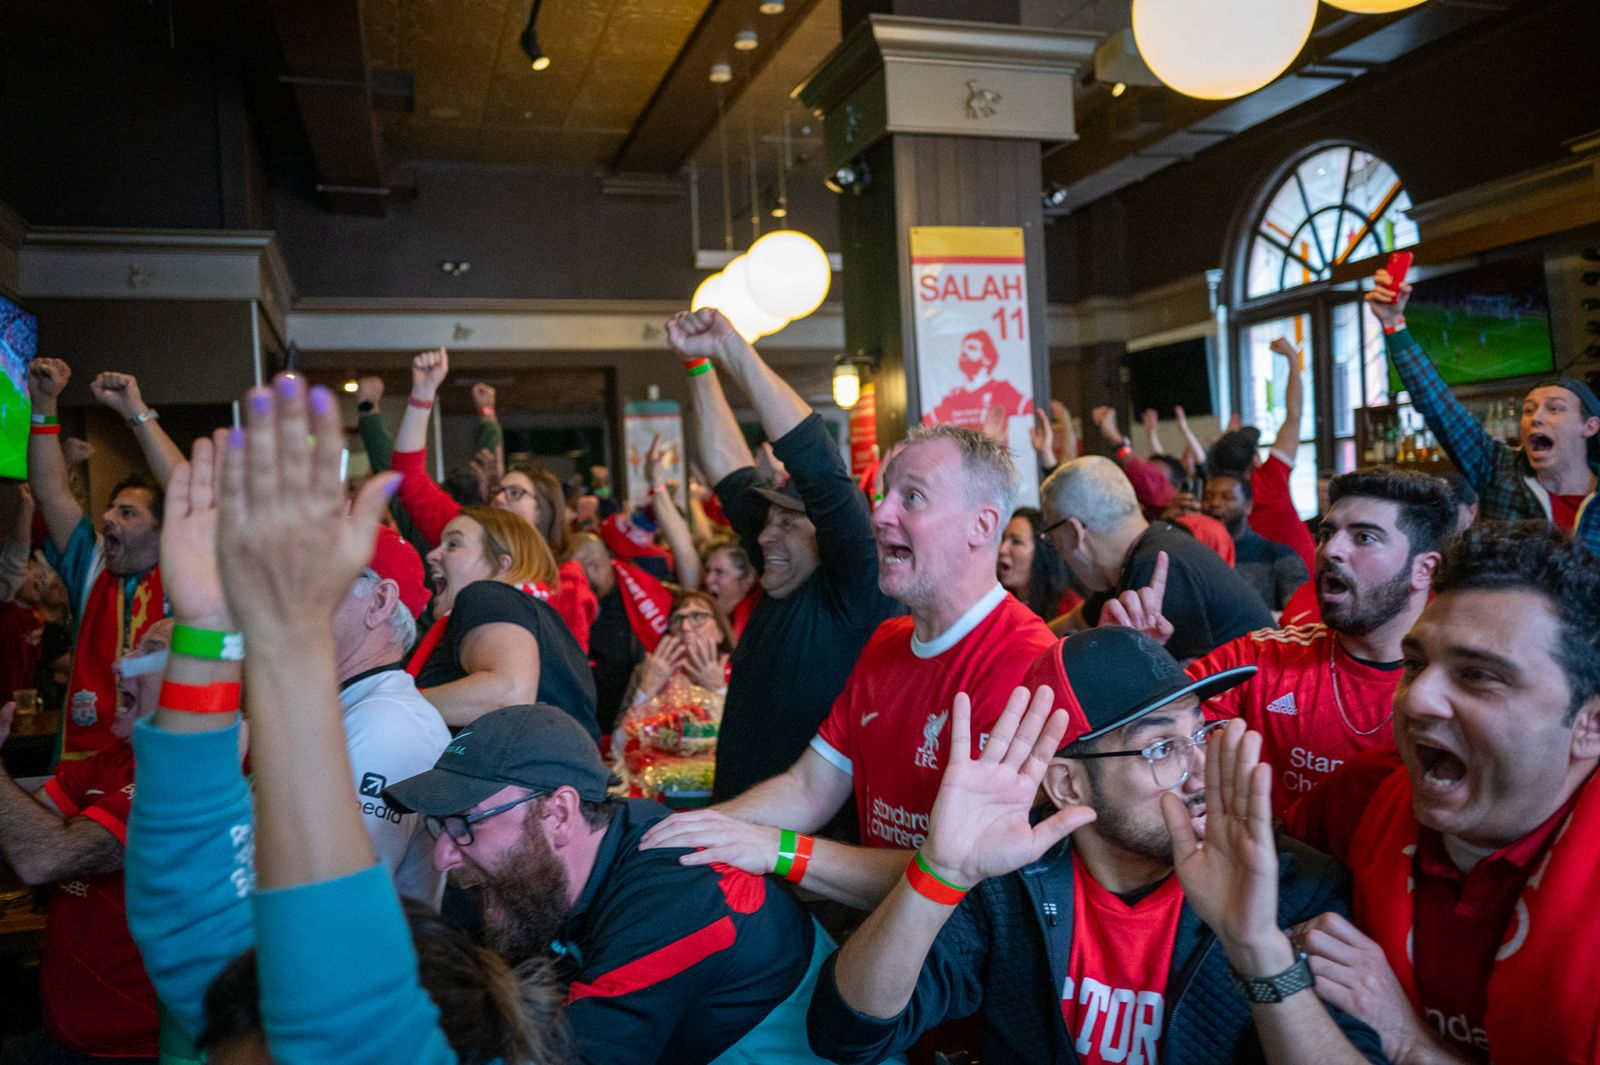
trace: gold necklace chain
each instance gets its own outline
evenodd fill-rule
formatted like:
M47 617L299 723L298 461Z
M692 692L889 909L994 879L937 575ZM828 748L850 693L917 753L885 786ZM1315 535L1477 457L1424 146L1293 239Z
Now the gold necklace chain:
M1330 646L1328 658L1328 664L1336 708L1347 730L1356 736L1365 737L1373 735L1392 719L1393 711L1392 703L1389 713L1374 727L1365 731L1356 728L1352 723L1345 709L1340 691L1339 677L1335 661L1335 650L1336 638L1330 632Z

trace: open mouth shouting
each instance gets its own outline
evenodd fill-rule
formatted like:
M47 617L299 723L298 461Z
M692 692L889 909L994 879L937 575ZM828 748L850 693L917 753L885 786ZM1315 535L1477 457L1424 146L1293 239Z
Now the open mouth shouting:
M1343 603L1354 596L1354 587L1350 580L1331 566L1326 566L1318 573L1317 593L1323 603Z
M1410 735L1410 744L1418 767L1421 771L1420 786L1427 794L1438 797L1444 797L1452 794L1462 786L1467 774L1468 766L1461 754L1446 746L1436 737L1420 738Z
M1525 451L1531 462L1539 462L1547 461L1554 456L1556 444L1554 438L1549 434L1539 430L1529 433L1524 443Z
M887 538L880 537L878 544L878 551L880 567L891 568L903 566L909 563L911 559L911 551L907 545Z

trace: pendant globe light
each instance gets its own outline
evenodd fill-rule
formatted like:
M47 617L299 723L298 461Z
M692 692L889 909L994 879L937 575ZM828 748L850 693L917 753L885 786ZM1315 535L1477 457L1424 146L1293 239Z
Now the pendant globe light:
M1330 6L1360 14L1380 14L1396 12L1420 5L1426 0L1327 0Z
M752 343L761 337L779 331L788 323L788 319L767 313L752 301L747 291L745 271L745 256L739 256L720 272L706 279L696 290L691 302L691 310L713 307L722 313L745 340Z
M765 234L752 245L746 257L746 281L752 301L764 311L791 320L805 317L818 309L826 298L831 284L831 267L826 252L813 238L796 230L784 229Z
M1248 94L1268 84L1286 69L1307 41L1317 12L1317 0L1132 0L1132 27L1140 55L1162 82L1184 95L1205 99L1230 99Z

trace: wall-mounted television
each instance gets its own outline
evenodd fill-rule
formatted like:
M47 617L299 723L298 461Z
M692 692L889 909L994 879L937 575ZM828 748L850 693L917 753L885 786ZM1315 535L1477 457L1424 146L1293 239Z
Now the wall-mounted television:
M0 437L0 477L22 480L27 477L27 450L30 430L31 406L27 388L27 370L37 351L37 318L4 295L0 295Z
M1551 372L1554 367L1549 301L1542 254L1535 252L1417 281L1404 313L1408 328L1450 386ZM1391 367L1389 384L1393 392L1403 388Z
M1149 348L1127 354L1123 360L1128 372L1128 390L1134 416L1146 409L1155 409L1163 419L1171 418L1174 406L1183 406L1187 417L1207 416L1214 413L1209 367L1209 338L1197 338Z

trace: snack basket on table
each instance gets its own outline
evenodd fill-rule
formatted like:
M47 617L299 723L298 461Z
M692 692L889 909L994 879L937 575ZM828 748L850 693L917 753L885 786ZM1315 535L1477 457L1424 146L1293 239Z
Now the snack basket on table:
M674 673L657 695L626 710L613 735L613 757L629 796L653 798L675 809L696 808L708 804L713 777L716 743L724 696L692 683L685 675Z

